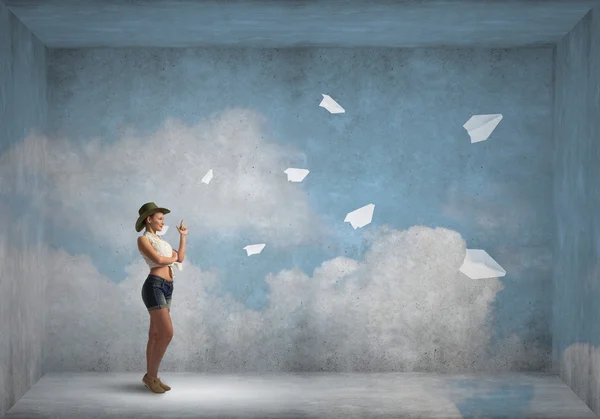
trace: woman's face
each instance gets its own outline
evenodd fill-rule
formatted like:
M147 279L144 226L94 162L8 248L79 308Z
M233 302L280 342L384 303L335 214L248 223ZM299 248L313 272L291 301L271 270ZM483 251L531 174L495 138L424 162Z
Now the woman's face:
M153 215L149 217L150 222L149 223L152 228L156 231L161 231L164 225L164 214L160 212L158 212L153 214Z

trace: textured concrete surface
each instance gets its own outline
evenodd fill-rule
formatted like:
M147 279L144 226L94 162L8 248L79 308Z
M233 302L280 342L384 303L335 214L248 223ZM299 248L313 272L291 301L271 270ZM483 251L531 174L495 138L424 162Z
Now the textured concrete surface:
M213 418L454 418L518 419L523 418L566 419L593 419L597 417L558 377L541 374L463 375L442 375L407 373L361 374L319 374L222 375L178 373L161 375L161 380L173 388L165 394L152 394L141 382L141 374L127 373L105 374L96 373L62 374L51 373L44 376L8 414L7 419L89 418L96 419L128 417L132 419L153 417L170 418L196 417Z
M146 181L149 167L154 184L163 183L162 199L204 236L190 239L188 268L179 278L174 317L176 337L163 364L164 370L324 369L393 370L545 370L549 367L551 302L548 281L555 268L554 350L556 370L584 401L598 412L600 337L595 329L598 264L598 159L598 17L590 14L559 45L556 52L555 149L551 149L551 50L338 50L148 49L54 51L51 72L53 137L26 138L31 129L42 130L46 122L45 47L0 3L0 214L6 225L0 236L3 263L2 288L9 294L8 304L0 304L0 408L6 410L47 370L141 370L148 318L137 296L146 267L134 262L133 237L106 225L132 225L132 214L146 200L158 200ZM191 3L157 3L141 21L131 17L140 11L115 1L101 13L86 3L16 1L9 4L39 36L73 46L70 34L87 25L91 32L83 45L183 45L195 33L194 44L261 45L492 45L523 46L557 41L586 11L590 2L498 2L460 3L461 21L446 2L405 2L402 16L419 19L424 32L405 24L387 40L386 9L345 11L336 28L312 39L300 35L328 18L305 5L284 24L290 34L283 36L280 15L288 13L274 3L220 3L239 28L233 31L206 8L207 23L198 25L200 13ZM300 165L312 170L309 179L292 192L276 182L259 188L266 176L253 176L251 182L219 180L229 195L200 195L197 181L216 160L223 175L246 173L253 164L263 173ZM509 272L506 278L475 282L451 274L460 264L465 246L484 248ZM471 114L502 112L505 118L488 142L472 146L461 126ZM372 200L378 205L371 231L386 225L393 230L373 240L340 221L347 212ZM312 283L336 284L347 280L350 271L371 299L352 311L360 288L345 293ZM271 240L261 259L231 256L232 250L266 237ZM337 118L317 106L323 92L330 94L348 110ZM554 151L557 165L555 183L558 235L551 218L551 158ZM41 367L42 330L47 332L46 368ZM556 262L550 267L550 243L557 236ZM441 14L448 17L448 27L431 30ZM150 29L151 19L178 23ZM360 13L363 29L349 33ZM436 274L412 269L434 265ZM48 302L43 301L44 284L49 281ZM89 211L91 203L100 203L102 211ZM53 319L44 330L44 314ZM481 15L495 10L487 22ZM210 22L226 28L221 34ZM451 230L428 229L440 225Z
M368 0L334 1L325 0L309 1L286 0L282 1L248 0L242 1L145 0L132 2L117 0L102 1L84 0L4 0L13 12L49 47L79 48L84 47L126 47L145 46L166 47L211 46L290 47L294 46L395 47L456 46L515 47L557 43L589 10L593 1L581 0L448 0L404 1L388 0L375 2Z
M568 36L558 44L556 52L555 99L555 201L558 230L556 239L554 284L555 288L553 312L553 356L555 368L566 382L596 413L600 413L600 330L598 326L600 317L600 218L600 93L600 9L596 8L584 18Z
M48 212L48 251L43 255L50 282L48 344L45 348L45 371L141 371L149 318L139 295L147 270L135 246L134 223L139 205L151 200L172 209L166 239L177 249L179 239L173 224L184 218L190 229L185 269L177 275L171 312L176 334L162 365L166 371L472 371L543 370L550 367L551 243L555 231L552 209L552 49L496 50L337 50L100 49L51 51L49 74L51 138L23 144L1 157L0 171L21 172L44 179L45 200L23 192L25 200L11 205L11 214L20 219L23 205ZM466 247L484 249L509 272L505 278L473 281L458 272ZM504 119L487 142L472 144L462 125L474 114L502 112ZM347 213L372 201L376 206L372 224L357 231L343 221ZM23 149L34 149L47 167L12 165ZM334 116L318 106L322 93L331 94L347 111ZM312 171L302 184L288 183L283 172L287 167L304 167ZM247 257L242 248L249 243L267 243L261 255ZM210 167L216 176L209 186L199 182Z
M30 225L10 219L7 207L9 198L4 190L0 190L0 217L3 221L0 236L0 287L2 294L0 305L0 416L42 377L42 343L45 336L43 322L47 309L43 299L44 278L32 274L37 266L38 258L36 250L43 232L43 222L38 212ZM23 140L33 130L40 131L44 129L47 115L46 86L46 50L39 40L28 31L9 10L0 3L0 153ZM21 171L3 173L1 183L15 185L24 181ZM15 166L28 165L28 150L23 150L23 154L16 156ZM31 231L37 238L33 244L27 237ZM40 190L32 187L30 192L35 193ZM23 213L30 213L29 208L23 208Z

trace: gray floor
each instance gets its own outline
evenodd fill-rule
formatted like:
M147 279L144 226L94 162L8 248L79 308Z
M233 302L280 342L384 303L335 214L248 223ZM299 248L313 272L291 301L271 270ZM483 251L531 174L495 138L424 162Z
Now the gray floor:
M368 373L236 374L164 373L159 374L164 383L172 386L172 390L164 394L153 394L141 384L142 373L91 373L47 374L8 412L7 418L132 418L336 418L542 418L597 418L558 377L544 374L450 375L412 373Z

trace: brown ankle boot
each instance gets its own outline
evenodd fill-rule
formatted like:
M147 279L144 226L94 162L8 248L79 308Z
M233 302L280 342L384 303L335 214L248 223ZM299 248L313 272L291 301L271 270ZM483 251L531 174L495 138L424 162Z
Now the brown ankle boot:
M158 380L160 386L166 391L172 390L171 389L171 387L163 383L160 378L157 377L157 381Z
M165 389L160 386L158 379L152 379L147 376L147 374L145 374L142 380L145 386L155 393L165 393Z

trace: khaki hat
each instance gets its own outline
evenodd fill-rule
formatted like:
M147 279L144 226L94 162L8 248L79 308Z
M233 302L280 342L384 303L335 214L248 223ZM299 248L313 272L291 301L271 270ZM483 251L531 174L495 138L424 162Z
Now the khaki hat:
M165 214L171 213L169 209L159 207L153 202L148 202L141 207L138 212L140 217L137 219L135 227L137 232L140 232L144 227L144 222L147 217L157 212L161 212Z

